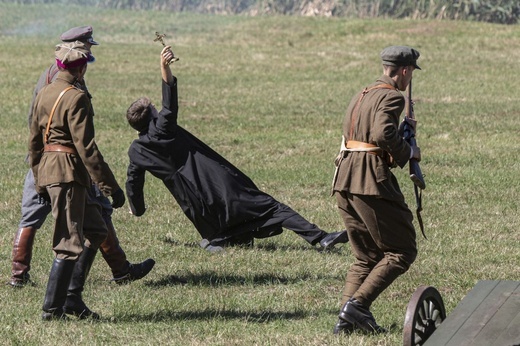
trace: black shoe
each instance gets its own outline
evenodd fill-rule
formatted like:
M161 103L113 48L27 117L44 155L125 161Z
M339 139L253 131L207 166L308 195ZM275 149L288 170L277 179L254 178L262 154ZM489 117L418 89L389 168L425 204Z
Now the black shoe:
M335 245L341 243L347 243L349 239L348 240L348 235L346 231L342 231L338 232L335 232L327 234L326 236L321 239L319 243L323 250L333 249Z
M24 273L21 278L15 277L11 277L10 281L6 283L15 288L22 288L26 286L36 286L36 285L30 278L30 274L28 273Z
M150 258L140 263L134 264L130 264L128 273L120 277L115 277L111 280L119 284L123 284L138 280L144 277L154 268L155 262L153 259Z
M100 320L100 315L90 310L79 296L69 295L67 299L63 308L64 313L78 317L80 319L85 319L90 318L96 320Z
M198 244L205 250L211 253L223 252L225 251L224 247L221 246L211 245L210 241L208 239L204 239Z
M378 334L387 332L387 330L376 323L375 319L369 309L363 306L360 302L355 299L351 298L343 307L340 312L339 317L342 320L350 323L356 327L361 329L366 332Z
M69 320L68 316L66 315L62 309L55 309L57 310L50 311L46 311L42 313L42 320L45 321L61 320L64 321Z
M356 328L353 324L342 320L343 319L338 319L338 321L334 327L333 330L333 334L337 335L340 334L349 334L353 332Z

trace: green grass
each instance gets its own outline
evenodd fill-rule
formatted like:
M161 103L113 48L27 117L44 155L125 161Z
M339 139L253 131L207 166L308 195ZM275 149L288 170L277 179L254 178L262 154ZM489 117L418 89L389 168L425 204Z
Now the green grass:
M414 81L415 112L419 121L418 141L423 153L422 168L427 180L423 214L428 240L418 237L419 254L411 269L386 290L372 307L379 324L391 328L390 335L337 337L330 332L336 320L345 275L352 258L347 245L332 253L316 252L289 230L276 237L258 241L253 250L231 249L224 254L211 255L198 248L199 236L163 186L150 176L146 184L147 212L141 219L128 215L126 206L113 215L122 245L131 261L156 258L156 267L146 279L121 287L109 283L110 271L100 256L94 264L84 295L88 305L103 316L103 322L42 323L40 317L45 286L52 259L50 244L52 220L47 221L36 240L31 273L38 286L15 290L0 284L0 339L7 345L97 344L148 345L400 345L407 302L418 285L432 285L441 292L449 314L478 280L493 279L520 280L518 193L520 168L519 119L519 27L467 22L322 19L315 18L218 16L157 12L119 11L49 5L25 6L0 4L0 130L2 157L0 172L0 237L1 282L9 280L12 239L19 220L22 185L27 168L24 162L28 137L26 120L32 89L42 70L49 65L60 33L72 26L90 24L100 45L92 50L98 61L89 66L87 78L96 112L96 137L101 150L120 182L124 184L127 161L126 151L135 134L123 120L127 106L136 98L145 95L160 103L158 56L162 46L153 41L155 30L167 33L166 39L181 60L172 67L179 80L180 123L246 172L260 187L326 230L339 230L343 227L329 189L341 134L342 118L352 95L380 76L379 51L390 44L412 45L422 53ZM395 171L411 209L415 203L406 169ZM187 285L178 285L175 276L187 280Z

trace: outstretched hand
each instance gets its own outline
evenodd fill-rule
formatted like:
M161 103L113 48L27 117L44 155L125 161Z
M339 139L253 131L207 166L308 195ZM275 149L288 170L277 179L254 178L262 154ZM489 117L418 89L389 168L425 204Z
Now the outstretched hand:
M173 83L173 77L170 66L170 62L175 60L173 59L175 59L173 52L171 50L171 46L165 46L161 52L161 74L162 78L166 83L171 84Z

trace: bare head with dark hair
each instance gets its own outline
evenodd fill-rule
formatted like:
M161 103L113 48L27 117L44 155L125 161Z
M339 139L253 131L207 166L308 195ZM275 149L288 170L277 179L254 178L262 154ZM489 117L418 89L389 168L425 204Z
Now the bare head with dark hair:
M150 99L146 97L141 97L132 103L128 109L126 114L127 120L131 127L140 132L147 130L152 113L155 109L151 103Z

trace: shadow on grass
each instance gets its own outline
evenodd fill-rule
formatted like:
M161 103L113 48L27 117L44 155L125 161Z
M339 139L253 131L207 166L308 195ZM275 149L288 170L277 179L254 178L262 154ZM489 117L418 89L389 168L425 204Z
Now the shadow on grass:
M282 275L264 274L259 274L248 276L244 276L232 274L228 274L222 275L207 271L195 274L188 274L180 276L176 275L170 275L158 280L147 281L145 285L149 287L155 288L179 285L204 286L210 287L225 286L269 285L285 285L296 284L302 281L311 280L335 280L342 279L342 277L326 275L317 275L301 274L296 277L291 277Z
M213 320L240 320L249 323L267 323L279 320L298 320L306 318L311 314L304 311L287 312L279 311L265 311L259 312L253 311L227 310L222 310L206 309L199 311L181 311L163 310L152 313L144 314L126 314L122 316L113 316L108 322L118 323L135 322L164 322L175 321L198 320L204 321Z
M244 247L240 247L244 249L259 250L268 252L281 251L316 251L321 252L322 250L317 246L313 246L309 244L304 243L300 245L282 245L276 244L271 241L267 242L261 240L255 239L255 244L251 248ZM176 240L169 237L165 237L163 241L168 244L176 246L182 246L190 248L198 248L201 250L203 250L197 242L192 242L182 243ZM340 253L345 244L339 244L337 248L327 250L327 252L332 253Z

